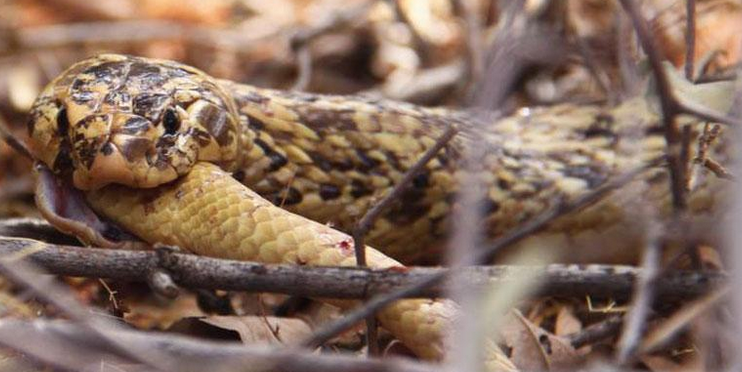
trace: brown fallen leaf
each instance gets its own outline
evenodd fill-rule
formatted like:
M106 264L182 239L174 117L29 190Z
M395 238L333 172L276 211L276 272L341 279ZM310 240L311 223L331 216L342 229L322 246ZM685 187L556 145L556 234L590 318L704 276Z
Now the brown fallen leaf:
M583 362L583 357L579 355L566 339L559 337L536 326L522 315L518 310L512 310L505 321L502 331L503 340L508 349L511 350L510 357L519 370L534 370L549 371L573 369Z
M278 344L295 345L300 343L311 335L311 329L307 323L299 319L268 316L210 316L199 319L203 322L216 327L237 332L244 343L249 344L254 344L258 343L267 344Z

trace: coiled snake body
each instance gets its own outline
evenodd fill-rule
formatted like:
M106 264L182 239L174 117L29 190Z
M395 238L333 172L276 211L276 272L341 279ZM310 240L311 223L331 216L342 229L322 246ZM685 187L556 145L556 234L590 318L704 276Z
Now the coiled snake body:
M448 216L454 209L465 149L475 143L484 144L483 160L474 168L487 188L483 202L488 233L496 237L559 202L583 194L622 172L662 154L664 143L657 120L645 100L635 100L613 109L567 105L524 111L515 116L487 123L461 112L355 97L325 96L267 90L214 79L193 68L174 62L116 55L102 55L76 64L46 87L34 106L29 127L32 153L62 180L83 191L88 203L98 213L146 242L172 244L196 253L227 258L307 265L356 265L349 237L326 224L347 231L421 156L450 125L462 131L419 174L406 194L377 224L369 237L370 243L406 263L420 257L425 248L440 242L448 229ZM456 313L455 304L442 300L402 300L380 312L380 323L422 357L441 358L444 354L443 337ZM596 231L627 219L620 196L558 222L553 229L569 237L580 231ZM642 193L666 199L666 177L660 168L643 180ZM379 251L368 249L368 265L381 268L402 265ZM698 192L690 208L701 212L713 204L713 192ZM110 244L115 234L74 232L92 244ZM513 367L493 346L489 364L504 370ZM60 220L44 196L37 195L43 211L53 223ZM74 230L69 224L56 223L61 229Z

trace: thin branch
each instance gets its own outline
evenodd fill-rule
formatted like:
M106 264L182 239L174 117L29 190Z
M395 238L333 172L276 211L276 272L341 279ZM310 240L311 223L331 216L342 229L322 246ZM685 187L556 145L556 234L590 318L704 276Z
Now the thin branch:
M406 171L403 177L385 197L366 213L356 225L353 231L353 240L357 266L363 267L367 266L365 250L365 237L368 232L381 215L387 210L392 203L400 199L402 193L406 190L413 180L432 159L455 135L459 131L453 126L449 126L443 134L437 139L435 144L425 152L421 158L411 167ZM369 348L369 354L378 354L378 347L375 316L371 315L366 319L367 327L367 344Z
M186 253L170 252L165 267L179 286L194 289L217 289L239 291L280 293L304 297L317 297L351 299L364 299L412 285L439 275L449 275L451 269L436 267L419 267L406 270L379 270L355 267L318 267L287 265L271 265L198 256ZM634 267L607 265L554 265L543 266L476 266L459 269L457 273L469 287L483 290L491 286L509 285L514 278L535 277L542 279L539 293L550 296L609 298L622 301L630 298L636 278L642 275L642 270ZM144 281L151 270L164 263L156 251L135 251L80 247L50 244L26 239L0 237L0 257L22 257L52 274L69 276L103 278L125 281ZM694 272L672 271L665 275L656 282L657 298L664 302L683 301L703 294L727 282L726 274L716 272ZM445 293L445 286L431 286L419 290L413 297L439 297Z
M398 200L414 179L430 161L457 133L458 129L453 126L449 126L443 134L438 138L433 146L429 148L417 162L405 172L404 176L384 198L366 213L356 225L353 231L353 237L355 246L356 258L359 266L365 266L365 246L364 244L365 236L379 218L389 207L394 202Z
M721 123L738 125L740 121L735 118L711 111L688 102L680 101L673 92L667 74L662 65L663 57L653 38L646 21L642 17L639 10L634 1L630 0L621 0L621 4L631 20L637 35L648 60L655 79L661 107L662 119L666 143L666 154L670 176L670 186L672 193L673 206L676 212L683 212L687 206L687 194L684 185L686 165L681 164L681 134L675 122L676 117L681 114L687 114L695 116L702 120L707 120Z
M624 325L621 339L618 344L618 350L616 359L618 364L622 366L628 366L634 359L640 344L641 338L644 332L647 320L652 310L652 304L655 299L655 282L659 275L660 247L659 242L655 241L648 243L644 252L642 267L644 271L637 285L636 293L631 310L627 316L627 320Z
M571 345L576 349L589 345L591 345L617 335L620 331L624 322L623 316L612 316L598 323L591 325L579 332L565 336L569 339Z
M694 81L694 61L695 57L696 31L696 4L695 0L686 0L686 22L685 39L686 43L685 56L685 76L688 81Z
M667 75L662 66L663 57L655 42L646 22L642 17L639 10L634 1L630 0L621 0L622 6L632 21L634 28L648 60L655 78L661 107L662 121L666 143L666 153L670 177L670 186L672 194L673 207L677 213L685 210L687 206L687 194L683 185L685 165L681 164L680 153L680 133L675 124L675 118L679 112L679 104L673 92Z
M299 372L309 371L408 372L440 371L439 367L421 362L413 362L391 357L380 359L366 359L340 354L316 354L310 351L271 347L267 345L252 345L236 342L224 342L201 340L170 334L121 329L108 335L127 345L137 345L143 349L159 350L178 362L171 371L202 371L206 365L213 371L268 371L277 370ZM0 323L0 343L46 363L67 370L92 370L104 360L118 365L125 371L142 371L147 369L135 364L136 360L97 342L94 335L75 323L38 320L32 322L4 319Z

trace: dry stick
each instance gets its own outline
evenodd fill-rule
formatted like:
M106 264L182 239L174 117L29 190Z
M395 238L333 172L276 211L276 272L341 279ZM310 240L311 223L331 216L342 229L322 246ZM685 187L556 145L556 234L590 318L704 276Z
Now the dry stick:
M359 358L341 353L331 354L318 354L307 351L264 345L253 345L235 342L201 340L169 333L146 332L128 329L121 329L109 335L128 345L138 345L143 349L165 351L178 362L170 371L201 371L205 370L216 371L284 371L301 372L318 371L337 372L344 371L367 372L434 372L442 371L437 365L391 357L380 359ZM43 320L28 321L0 319L0 343L11 347L46 363L65 370L90 370L104 361L109 361L114 365L124 363L127 371L148 370L130 363L136 360L96 341L95 335L73 323Z
M687 208L687 197L688 191L686 185L687 163L683 163L682 135L676 124L676 118L682 111L681 105L674 94L667 75L662 66L663 57L655 42L646 22L642 17L634 1L630 0L621 0L621 5L631 20L642 47L649 61L656 83L661 107L662 121L666 143L665 155L667 160L670 176L670 185L675 216L682 216ZM654 239L646 244L642 266L645 271L636 289L636 293L628 319L624 326L616 358L618 364L624 366L633 361L650 312L654 290L653 283L659 272L659 264L660 248L659 243Z
M686 26L685 39L686 43L685 58L685 76L687 80L694 81L694 68L695 46L696 10L696 4L695 0L686 0Z
M608 318L598 323L591 325L579 332L565 336L576 350L587 345L591 345L616 335L621 329L624 322L623 316L617 315Z
M353 231L354 246L357 266L363 267L367 266L365 250L365 236L373 226L383 212L385 212L393 202L397 201L413 180L441 149L453 138L458 131L455 127L449 126L443 134L438 138L433 146L427 150L417 162L405 172L404 176L384 198L366 213L356 225ZM369 348L369 354L375 355L378 354L378 348L376 322L375 316L371 315L366 319L367 327L367 344Z
M562 203L537 216L515 229L497 239L489 246L480 251L473 260L473 262L490 262L500 250L546 228L552 221L564 215L587 207L599 201L609 193L625 185L649 168L659 166L664 160L664 156L651 161L646 165L629 171L617 177L611 182L607 182L590 192L578 198L571 203ZM462 269L455 266L449 270L432 275L416 283L396 290L387 294L377 296L371 299L362 306L345 314L345 316L318 329L310 338L302 343L306 346L314 348L326 342L336 335L348 329L371 314L402 298L420 296L424 289L440 284L452 274Z
M416 267L405 270L383 270L354 267L320 267L266 264L213 258L169 251L165 268L180 286L193 289L199 289L278 293L304 297L319 297L349 299L364 299L418 283L451 270L439 267ZM473 266L457 270L464 283L478 291L493 286L511 285L513 278L533 277L542 278L538 293L549 296L582 298L586 296L624 301L630 298L637 277L643 275L642 270L632 266L600 265L569 265L554 264L545 266ZM136 251L81 247L43 243L29 239L0 237L0 257L23 257L51 274L82 277L105 278L122 281L145 281L149 272L163 264L156 251ZM656 283L657 299L665 303L679 301L705 294L727 282L727 275L718 272L674 271L662 276ZM415 296L432 297L446 295L446 287L441 285L424 288ZM0 234L4 230L0 224Z
M632 0L621 0L621 4L631 20L637 35L650 64L657 86L661 108L663 126L666 143L666 153L670 177L670 184L674 209L678 212L684 211L687 206L687 194L683 185L685 170L680 158L680 133L675 123L675 118L680 112L679 105L662 65L664 59L654 41L646 21L642 18L636 5Z
M366 266L365 247L364 242L365 236L382 213L395 201L399 198L413 180L419 173L446 144L457 134L458 130L453 126L449 126L442 135L438 138L433 146L426 150L422 157L411 167L406 171L403 177L395 187L378 203L366 213L356 225L353 231L353 236L357 262L359 266Z
M659 274L660 246L657 241L647 244L644 254L642 265L644 271L638 283L636 294L632 307L628 315L628 319L624 325L621 339L618 346L618 351L616 359L619 365L626 366L633 361L634 357L639 346L641 337L645 328L646 322L649 317L654 295L654 283Z

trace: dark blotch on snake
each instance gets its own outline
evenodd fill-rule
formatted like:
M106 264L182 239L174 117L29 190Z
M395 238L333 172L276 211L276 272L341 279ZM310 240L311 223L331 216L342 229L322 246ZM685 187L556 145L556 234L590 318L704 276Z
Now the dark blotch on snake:
M338 198L341 194L341 190L336 186L332 184L320 184L319 194L322 199L326 201L331 200Z

